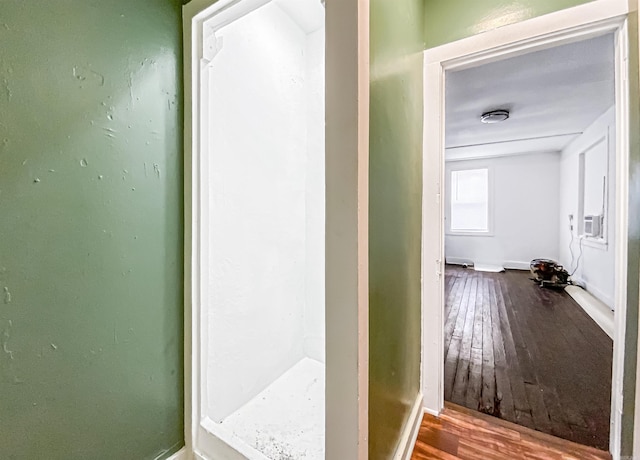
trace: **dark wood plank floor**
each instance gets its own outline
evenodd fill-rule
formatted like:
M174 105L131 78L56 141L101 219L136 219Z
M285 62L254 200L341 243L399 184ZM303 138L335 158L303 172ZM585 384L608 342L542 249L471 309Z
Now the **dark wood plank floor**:
M443 460L531 460L610 460L611 456L606 452L564 440L482 414L474 413L467 409L448 403L443 413L437 418L425 413L411 459L416 460L438 459Z
M505 273L478 272L457 266L446 266L445 347L445 400L487 414L565 439L608 451L611 387L612 341L566 292L540 288L530 280L527 271L510 270Z

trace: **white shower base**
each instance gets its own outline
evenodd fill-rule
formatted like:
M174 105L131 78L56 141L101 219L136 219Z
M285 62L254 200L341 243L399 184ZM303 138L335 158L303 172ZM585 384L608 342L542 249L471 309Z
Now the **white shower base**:
M261 460L265 457L270 460L324 460L325 426L325 368L324 364L309 358L303 358L268 387L249 402L228 417L220 424L232 438L225 440L235 448L241 451L251 460ZM248 450L236 444L241 442L252 448ZM254 449L262 454L253 456L249 453Z

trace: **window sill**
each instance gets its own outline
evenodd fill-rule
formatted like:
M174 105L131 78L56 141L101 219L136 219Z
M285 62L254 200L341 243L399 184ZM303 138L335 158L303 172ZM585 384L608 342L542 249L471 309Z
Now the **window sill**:
M581 236L582 244L584 246L603 250L607 250L608 246L608 242L604 239L587 237L588 236Z

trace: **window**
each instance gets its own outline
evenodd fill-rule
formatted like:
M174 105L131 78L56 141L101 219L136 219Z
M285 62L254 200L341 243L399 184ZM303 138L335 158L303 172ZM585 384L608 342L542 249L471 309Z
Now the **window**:
M450 228L451 232L489 233L489 170L485 169L459 170L451 172L451 191Z
M578 156L578 233L591 241L606 244L607 234L608 186L608 172L609 144L608 135L605 135Z

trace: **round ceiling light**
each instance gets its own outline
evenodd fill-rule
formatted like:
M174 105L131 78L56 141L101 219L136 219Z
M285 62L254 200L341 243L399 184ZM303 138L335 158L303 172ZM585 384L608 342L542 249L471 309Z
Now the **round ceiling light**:
M480 119L482 123L490 124L497 123L507 120L509 117L509 110L494 110L492 111L486 112L481 115Z

